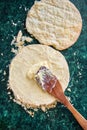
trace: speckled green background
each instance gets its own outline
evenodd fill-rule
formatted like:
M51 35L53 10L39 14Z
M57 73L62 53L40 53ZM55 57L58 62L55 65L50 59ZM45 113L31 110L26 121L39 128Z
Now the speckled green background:
M40 110L36 112L34 117L29 116L21 106L15 103L11 100L10 99L7 93L7 88L9 73L9 65L14 55L11 51L12 47L16 48L13 46L11 46L11 42L14 36L16 36L18 32L20 29L22 30L24 35L28 35L25 28L25 21L27 12L33 4L35 0L0 0L0 130L82 130L81 128L70 112L61 104L58 103L56 107L47 111L47 113L45 113ZM68 62L70 68L70 72L71 76L69 85L65 93L69 98L70 98L71 102L80 113L87 119L87 0L71 0L76 6L79 10L82 16L83 22L83 26L81 34L78 40L75 45L64 51L62 51ZM38 41L34 39L32 43L38 43ZM5 70L7 74L5 76L4 74L4 70Z

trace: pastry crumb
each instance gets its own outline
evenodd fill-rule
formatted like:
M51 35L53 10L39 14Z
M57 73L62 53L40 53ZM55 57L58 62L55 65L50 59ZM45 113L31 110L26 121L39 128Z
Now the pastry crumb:
M28 36L27 38L27 36L23 36L23 34L21 30L20 29L17 35L18 36L14 36L12 42L11 40L11 45L14 45L19 48L19 47L24 45L25 41L27 42L31 42L33 39ZM13 50L11 51L15 53L15 50L11 49Z
M70 92L71 92L71 89L69 88L66 89Z
M22 41L31 42L32 40L32 38L26 36L22 36Z
M41 106L41 110L45 112L46 112L46 107L45 106Z
M22 37L22 35L23 35L21 30L20 30L17 35L16 40L17 44L18 43L21 41Z
M8 92L8 94L11 94L11 92Z
M4 71L3 75L5 76L6 75L6 71Z
M16 49L12 48L11 51L12 52L16 54L17 54L18 51Z
M1 56L3 56L3 53L1 53Z
M30 111L27 110L26 112L32 117L34 117L34 112L33 112L29 110Z
M11 45L15 45L16 41L16 37L14 36L11 42Z

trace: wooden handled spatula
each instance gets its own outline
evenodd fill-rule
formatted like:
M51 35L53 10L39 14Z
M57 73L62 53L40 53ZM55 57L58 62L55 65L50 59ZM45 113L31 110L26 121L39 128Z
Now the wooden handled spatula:
M52 95L57 99L61 101L60 102L64 104L71 112L76 119L80 125L84 130L87 130L87 120L73 107L64 94L62 87L56 76L52 74L50 70L44 66L41 66L35 75L35 78L37 82L41 87L42 89L46 91Z

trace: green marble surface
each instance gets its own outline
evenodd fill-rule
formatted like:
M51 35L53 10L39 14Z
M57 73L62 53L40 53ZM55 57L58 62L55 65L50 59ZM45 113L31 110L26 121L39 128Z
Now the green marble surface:
M14 36L16 36L18 32L20 29L22 30L24 35L29 35L25 29L25 21L28 9L29 10L30 9L34 2L34 0L0 0L0 130L82 130L82 129L72 115L62 104L58 103L56 107L47 111L47 113L45 113L40 110L36 112L34 117L29 116L21 106L15 103L11 100L10 99L7 93L7 88L9 73L9 65L11 61L14 56L14 53L10 52L12 47L16 48L13 46L11 46L11 42ZM63 54L66 58L69 65L71 78L70 77L70 82L68 87L65 92L66 95L70 98L71 102L80 113L87 119L87 0L71 0L76 6L79 10L81 14L83 21L83 25L81 34L78 40L75 45L64 51L62 51ZM33 42L30 44L36 43L37 45L38 41L33 38ZM4 71L6 71L6 75L4 75Z

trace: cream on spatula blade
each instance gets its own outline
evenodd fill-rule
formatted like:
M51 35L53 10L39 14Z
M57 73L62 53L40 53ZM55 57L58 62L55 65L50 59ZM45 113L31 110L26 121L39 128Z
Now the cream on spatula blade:
M73 107L64 94L62 87L56 76L52 74L50 70L44 66L41 66L35 75L35 78L38 84L39 85L40 85L42 89L46 91L59 100L60 100L60 102L64 104L71 112L76 119L80 125L84 130L87 130L87 120Z

